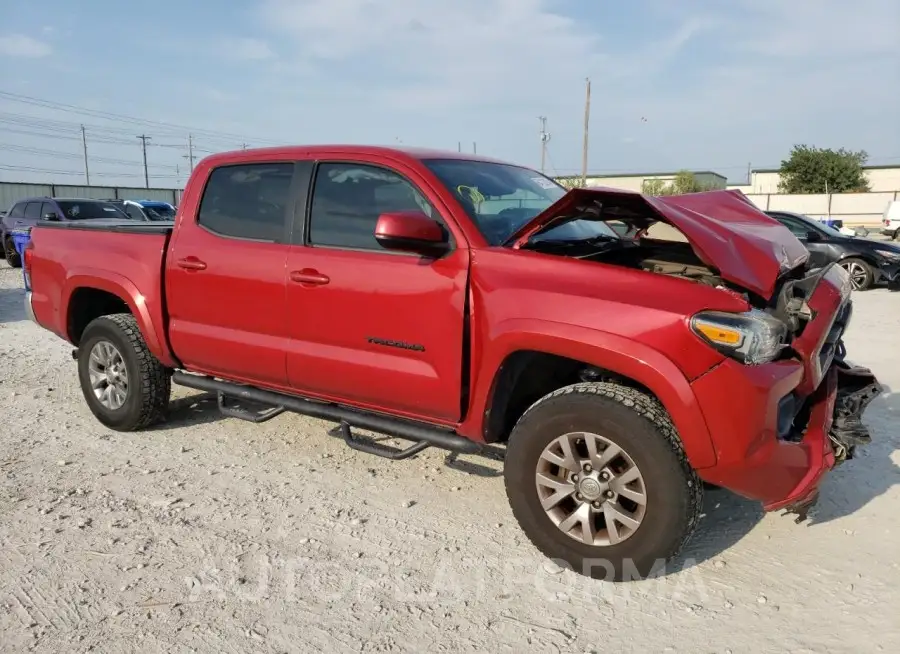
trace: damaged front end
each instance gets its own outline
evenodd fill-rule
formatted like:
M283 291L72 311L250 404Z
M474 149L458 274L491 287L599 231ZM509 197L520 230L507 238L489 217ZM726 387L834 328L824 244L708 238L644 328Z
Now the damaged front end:
M828 434L834 450L835 464L851 459L857 446L870 444L871 440L868 428L862 423L862 414L871 402L882 393L883 388L869 369L859 366L852 366L842 360L834 364L837 384L832 424Z

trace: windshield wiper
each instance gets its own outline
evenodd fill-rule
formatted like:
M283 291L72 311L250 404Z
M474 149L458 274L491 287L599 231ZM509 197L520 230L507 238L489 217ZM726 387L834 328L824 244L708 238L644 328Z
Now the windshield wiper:
M595 245L603 243L618 242L624 242L618 237L606 235L596 235L592 237L564 239L547 239L531 240L526 244L530 247L536 247L544 245L568 247L583 245Z

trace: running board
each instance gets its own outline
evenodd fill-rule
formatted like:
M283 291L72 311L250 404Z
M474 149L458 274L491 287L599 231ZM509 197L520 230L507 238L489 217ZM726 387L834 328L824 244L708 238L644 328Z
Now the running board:
M334 421L347 425L347 433L351 426L411 441L416 443L405 450L397 450L365 440L355 439L351 432L348 440L341 425L340 433L349 447L359 451L395 459L405 458L432 446L460 453L475 453L480 449L479 444L461 436L448 429L353 409L340 405L306 399L285 394L220 380L211 377L176 371L172 374L172 382L178 385L227 396L239 401L243 400L272 407L268 410L280 413L285 410L321 419ZM412 453L398 456L416 447Z
M419 453L431 446L428 441L422 440L416 442L402 450L381 444L371 439L361 438L352 433L350 425L342 420L339 425L327 431L330 436L342 437L346 445L354 450L394 461L406 459Z
M258 424L271 419L284 412L285 406L269 406L259 411L255 411L239 401L230 405L225 399L229 396L222 392L218 392L217 397L219 411L225 416L232 417L254 423Z

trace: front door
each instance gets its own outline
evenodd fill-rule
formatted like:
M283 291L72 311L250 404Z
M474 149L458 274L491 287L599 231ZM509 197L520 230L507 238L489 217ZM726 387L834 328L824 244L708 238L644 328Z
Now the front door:
M166 273L166 296L170 321L168 333L173 351L188 369L251 383L279 387L286 387L285 353L287 342L285 303L285 268L288 251L292 208L290 197L295 164L290 161L223 166L212 171L199 204L192 207L185 206L167 260Z
M387 251L373 237L379 214L390 211L421 211L447 226L425 184L417 185L398 171L366 162L324 162L317 164L306 232L288 253L287 310L291 342L286 363L290 384L298 391L416 417L452 422L460 419L465 315L469 251L460 238L453 239L453 250L438 258Z

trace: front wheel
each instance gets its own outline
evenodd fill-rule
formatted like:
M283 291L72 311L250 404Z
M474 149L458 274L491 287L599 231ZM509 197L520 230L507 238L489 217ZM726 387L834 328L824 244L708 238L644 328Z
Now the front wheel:
M863 260L855 257L851 257L840 261L839 265L848 272L854 290L863 291L869 289L872 285L874 281L874 273L870 265Z
M681 442L664 409L656 400L635 389L611 383L580 383L557 390L538 401L523 415L510 436L504 470L507 493L513 513L526 535L542 553L579 573L594 578L615 581L642 579L663 572L667 561L677 555L698 524L702 501L702 484L687 461Z
M78 375L83 394L91 411L102 424L117 431L132 431L147 427L161 418L169 402L171 381L168 371L149 351L133 314L114 314L97 318L88 324L79 344L78 355Z

